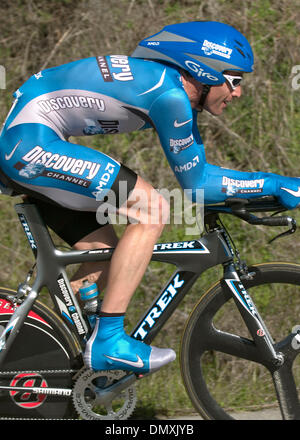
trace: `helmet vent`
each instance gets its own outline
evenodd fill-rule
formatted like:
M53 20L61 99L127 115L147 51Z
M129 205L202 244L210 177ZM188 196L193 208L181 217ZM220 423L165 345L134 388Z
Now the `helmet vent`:
M243 47L243 44L239 41L235 39L234 41L240 46Z
M236 48L241 55L245 58L246 58L246 56L242 50L238 47L236 47Z

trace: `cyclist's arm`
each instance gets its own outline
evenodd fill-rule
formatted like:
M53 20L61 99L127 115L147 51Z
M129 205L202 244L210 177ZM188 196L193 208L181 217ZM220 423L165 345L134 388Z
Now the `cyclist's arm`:
M300 178L284 177L273 173L257 172L245 172L228 169L206 163L204 147L197 126L197 113L192 110L183 90L173 90L165 93L155 101L150 110L150 114L159 136L164 151L172 169L179 183L184 190L191 190L193 200L196 201L197 189L204 189L204 200L206 204L223 202L230 197L253 198L269 195L276 196L287 209L294 209L300 202Z

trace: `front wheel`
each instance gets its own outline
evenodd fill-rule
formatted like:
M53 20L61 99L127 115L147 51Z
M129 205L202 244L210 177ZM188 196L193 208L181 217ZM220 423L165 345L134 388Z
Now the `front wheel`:
M187 322L182 339L180 357L182 375L186 390L194 406L204 418L220 420L229 419L275 419L290 418L299 419L300 408L289 409L288 417L284 412L284 402L280 402L280 391L276 383L279 374L287 380L286 397L293 393L296 401L300 394L300 337L300 265L285 263L270 263L251 267L248 271L255 273L252 280L242 281L254 302L274 341L275 350L284 353L285 362L282 371L270 372L259 360L259 356L255 354L256 347L230 293L218 283L202 296L192 312Z
M72 402L71 396L61 394L49 394L26 391L26 388L45 388L72 389L74 372L83 365L78 346L72 335L55 314L40 302L36 301L8 353L0 370L0 414L0 418L45 419L78 418L77 413ZM8 289L0 288L0 329L5 328L14 310L7 296L16 293Z

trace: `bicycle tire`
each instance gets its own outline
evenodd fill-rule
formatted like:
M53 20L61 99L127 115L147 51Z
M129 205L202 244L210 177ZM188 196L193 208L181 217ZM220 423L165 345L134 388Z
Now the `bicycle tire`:
M79 369L82 365L82 360L78 343L57 315L49 307L36 300L21 329L8 353L0 370L0 385L13 387L9 390L0 390L0 418L33 419L55 419L78 418L71 396L44 394L39 394L15 390L14 387L39 387L72 388L74 371ZM17 293L12 290L0 287L0 326L5 327L13 312L11 304L6 296Z
M194 308L186 323L182 338L180 350L180 363L182 376L186 391L195 408L204 419L222 420L233 419L254 419L265 418L264 413L257 412L261 404L262 410L277 405L277 409L268 412L267 418L282 419L272 379L269 372L262 366L245 358L241 360L227 348L222 350L222 344L237 344L241 339L255 345L249 333L244 335L245 325L241 318L239 323L234 313L240 317L238 313L230 294L218 282L204 294ZM253 266L249 268L249 272L256 272L252 280L243 280L244 285L254 301L276 344L285 339L286 331L290 334L293 327L298 321L300 305L300 265L288 263L268 263ZM297 361L293 367L293 375L297 384L299 396L300 384L299 350L293 355ZM282 310L282 292L289 311ZM236 345L234 353L238 353L240 348ZM251 404L247 406L246 397L250 400ZM295 313L295 321L289 316ZM271 319L275 313L276 319ZM258 307L257 301L262 307Z

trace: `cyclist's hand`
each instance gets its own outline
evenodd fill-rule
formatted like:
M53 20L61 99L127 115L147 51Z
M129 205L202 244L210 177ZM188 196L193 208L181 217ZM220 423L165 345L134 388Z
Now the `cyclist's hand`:
M300 203L300 178L284 177L280 179L279 186L279 191L278 198L281 204L288 209L293 209L297 207Z

